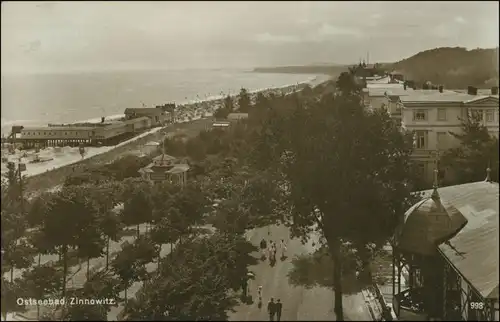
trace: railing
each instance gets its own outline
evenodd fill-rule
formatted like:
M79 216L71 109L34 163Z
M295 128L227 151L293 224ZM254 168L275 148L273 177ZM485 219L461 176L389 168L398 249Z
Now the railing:
M416 288L403 291L395 295L393 299L393 307L396 314L399 320L412 321L428 321L428 315L425 310L424 303L424 299L423 295L422 288Z

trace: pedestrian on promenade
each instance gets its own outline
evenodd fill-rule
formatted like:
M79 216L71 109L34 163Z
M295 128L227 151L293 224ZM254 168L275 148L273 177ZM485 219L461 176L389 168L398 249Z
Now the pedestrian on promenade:
M276 311L276 315L277 321L280 321L282 312L282 302L281 304L280 299L278 299L276 305L275 303Z
M265 239L263 238L260 243L260 248L263 249L267 248L267 243Z
M262 286L259 286L258 289L258 308L261 309L262 307Z
M283 239L281 241L281 252L282 250L281 258L284 259L285 259L286 255L287 247Z
M274 317L276 313L276 303L275 303L273 298L270 298L270 302L269 300L267 308L269 314L270 320L270 321L274 321Z
M266 257L267 243L265 239L263 238L260 243L261 253L262 260L263 259L267 258Z

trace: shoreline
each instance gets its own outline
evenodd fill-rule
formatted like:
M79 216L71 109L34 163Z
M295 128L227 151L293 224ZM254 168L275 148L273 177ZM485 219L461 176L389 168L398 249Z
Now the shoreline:
M292 84L291 83L278 86L272 86L265 88L259 88L251 90L247 89L249 94L272 90L277 90L284 89L298 85L309 84L314 87L321 83L325 82L331 76L323 74L309 74L310 77L300 82ZM172 101L166 103L176 103L177 107L187 106L197 104L217 101L223 99L228 95L232 97L237 97L239 93L227 93L221 92L221 94L202 97L197 97L192 99L184 100L177 102ZM7 120L2 118L0 128L2 137L10 134L11 127L15 125L44 126L51 122L32 120ZM56 123L62 123L69 124L89 122L92 123L100 123L102 114L101 116L87 119L58 122ZM110 115L104 115L108 121L118 119L124 116L124 114L112 114ZM157 105L165 104L162 103L158 102Z
M69 160L56 165L50 161L46 162L46 169L26 176L26 181L25 190L27 194L31 194L41 191L49 190L62 184L65 178L80 167L87 166L93 164L103 164L111 162L127 154L132 154L143 153L144 144L150 141L160 140L169 133L179 131L185 131L192 135L196 135L214 120L212 115L223 103L224 97L180 105L176 107L178 122L170 125L149 130L129 140L114 146L101 148L87 148L89 155L82 160L78 154L78 159ZM269 94L270 93L289 93L302 90L306 85L315 86L326 81L318 82L318 78L293 85L289 85L276 88L266 88L249 92L252 99L259 93ZM240 95L229 95L235 100ZM98 152L94 149L102 149ZM319 83L313 85L315 81ZM27 164L27 169L31 165Z

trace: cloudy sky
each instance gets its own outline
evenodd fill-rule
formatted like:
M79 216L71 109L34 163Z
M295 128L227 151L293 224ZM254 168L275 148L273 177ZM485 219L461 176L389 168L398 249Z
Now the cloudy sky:
M419 51L442 46L453 46L490 48L498 46L499 33L498 2L245 2L10 2L3 1L1 5L1 57L2 71L125 68L245 67L321 63L355 63L369 51L371 62L395 61L413 55Z

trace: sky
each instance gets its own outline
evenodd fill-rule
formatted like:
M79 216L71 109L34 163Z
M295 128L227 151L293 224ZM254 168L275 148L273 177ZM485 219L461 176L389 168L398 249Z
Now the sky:
M490 48L499 46L499 5L498 1L450 2L308 2L304 1L284 2L273 1L193 2L92 2L31 2L1 1L1 58L2 72L55 71L89 69L158 68L171 69L276 66L327 63L355 63L368 56L370 62L392 62L414 55L420 51L440 47Z

